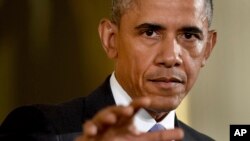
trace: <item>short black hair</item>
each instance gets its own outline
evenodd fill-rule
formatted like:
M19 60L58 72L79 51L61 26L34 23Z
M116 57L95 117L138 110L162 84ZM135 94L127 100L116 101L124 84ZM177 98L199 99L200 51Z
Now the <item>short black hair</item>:
M119 24L120 22L121 17L128 8L130 8L133 3L134 0L112 0L112 7L111 18L112 22L117 23L115 24ZM204 0L206 1L205 5L206 9L206 13L208 21L209 26L211 26L213 15L213 0Z

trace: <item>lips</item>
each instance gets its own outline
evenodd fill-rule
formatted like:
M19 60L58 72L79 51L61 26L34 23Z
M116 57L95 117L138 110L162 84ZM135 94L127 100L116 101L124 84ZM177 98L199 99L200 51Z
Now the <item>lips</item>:
M159 77L157 78L149 79L149 81L156 82L172 83L183 83L183 80L181 78L175 77L169 77L171 78L163 77Z
M160 78L148 79L153 82L158 82L171 83L183 83L183 82L180 78L174 77L169 78L163 77L158 77Z
M158 87L163 88L161 89L169 90L177 87L184 84L184 82L181 78L177 77L156 77L158 78L149 79L150 83L151 82Z

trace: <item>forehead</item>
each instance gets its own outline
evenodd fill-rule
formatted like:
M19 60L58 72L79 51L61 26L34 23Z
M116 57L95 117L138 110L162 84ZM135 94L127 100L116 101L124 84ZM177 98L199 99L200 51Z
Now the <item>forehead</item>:
M124 20L125 24L126 22L134 20L138 22L156 22L159 24L167 24L165 23L172 24L170 23L177 24L197 24L199 21L201 25L202 24L207 20L204 0L131 0L134 2L133 3L130 8L126 11L122 17L123 18L124 16Z
M159 8L159 10L169 10L173 9L177 10L177 9L184 11L182 10L194 10L197 12L204 12L205 8L205 0L131 0L130 3L132 5L131 8L135 10L137 10L136 9L140 11L144 10L148 11L147 10L152 8L155 7ZM177 12L179 11L175 11Z

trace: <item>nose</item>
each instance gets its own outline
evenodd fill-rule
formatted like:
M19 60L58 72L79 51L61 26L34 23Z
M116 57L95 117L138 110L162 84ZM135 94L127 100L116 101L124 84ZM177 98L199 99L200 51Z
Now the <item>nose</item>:
M158 49L158 53L155 60L156 64L168 68L180 66L183 62L182 58L181 57L181 47L173 37L172 39L168 39L163 42L159 47Z

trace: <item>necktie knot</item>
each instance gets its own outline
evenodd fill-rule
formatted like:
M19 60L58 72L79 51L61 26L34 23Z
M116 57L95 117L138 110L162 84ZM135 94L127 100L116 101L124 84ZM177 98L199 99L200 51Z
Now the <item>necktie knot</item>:
M160 124L156 123L148 132L153 132L163 130L165 130L165 128Z

